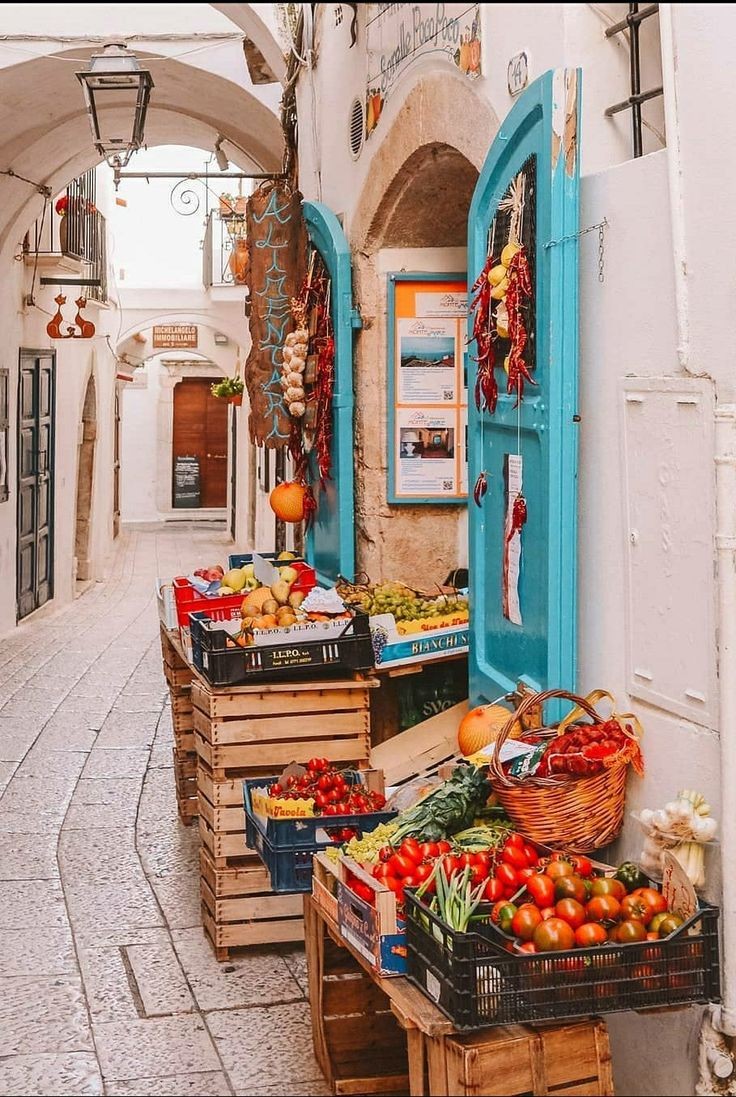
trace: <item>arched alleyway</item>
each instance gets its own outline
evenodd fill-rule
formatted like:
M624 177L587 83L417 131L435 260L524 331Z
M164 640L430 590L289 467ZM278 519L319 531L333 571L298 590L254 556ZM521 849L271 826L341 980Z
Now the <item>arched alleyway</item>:
M303 955L296 945L253 951L229 964L217 964L200 927L197 831L178 822L174 792L170 707L162 673L153 578L185 572L204 557L225 557L224 535L200 529L127 528L119 539L107 580L58 613L40 612L0 642L0 959L0 1092L7 1094L198 1094L327 1094L312 1052Z

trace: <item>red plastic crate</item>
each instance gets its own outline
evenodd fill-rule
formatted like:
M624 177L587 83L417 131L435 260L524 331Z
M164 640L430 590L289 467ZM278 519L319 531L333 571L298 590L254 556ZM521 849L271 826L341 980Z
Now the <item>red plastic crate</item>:
M212 620L221 621L239 618L244 595L240 593L218 597L206 597L199 594L186 577L181 576L173 578L173 586L179 627L188 627L190 622L190 614L194 612L205 612Z

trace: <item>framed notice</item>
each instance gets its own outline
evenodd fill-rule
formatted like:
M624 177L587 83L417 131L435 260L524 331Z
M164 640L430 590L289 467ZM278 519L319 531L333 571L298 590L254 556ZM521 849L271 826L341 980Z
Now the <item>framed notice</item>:
M198 326L191 324L170 324L166 325L153 325L153 349L196 349L198 345Z
M465 504L467 497L467 369L465 343L468 304L466 278L453 274L391 273L388 282L388 365L389 461L388 502L395 504Z

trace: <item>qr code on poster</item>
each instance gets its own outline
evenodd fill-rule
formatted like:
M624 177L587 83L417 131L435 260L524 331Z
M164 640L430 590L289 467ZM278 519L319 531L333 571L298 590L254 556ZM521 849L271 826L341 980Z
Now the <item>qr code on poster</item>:
M454 397L454 393L453 390L443 390L443 401L452 401Z
M449 492L453 490L453 481L449 480L444 480L442 483L442 490Z

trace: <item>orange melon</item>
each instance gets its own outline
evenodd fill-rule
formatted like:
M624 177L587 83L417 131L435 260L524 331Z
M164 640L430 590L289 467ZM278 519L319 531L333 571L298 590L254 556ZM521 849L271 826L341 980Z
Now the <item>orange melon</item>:
M269 500L271 508L280 520L291 523L297 523L303 520L305 516L305 504L306 492L304 487L298 483L285 481L275 487L270 494Z
M461 754L465 757L471 756L495 740L511 714L510 710L500 705L491 704L478 706L470 710L463 718L458 729L458 744ZM521 729L517 723L511 734L510 738L518 738Z

